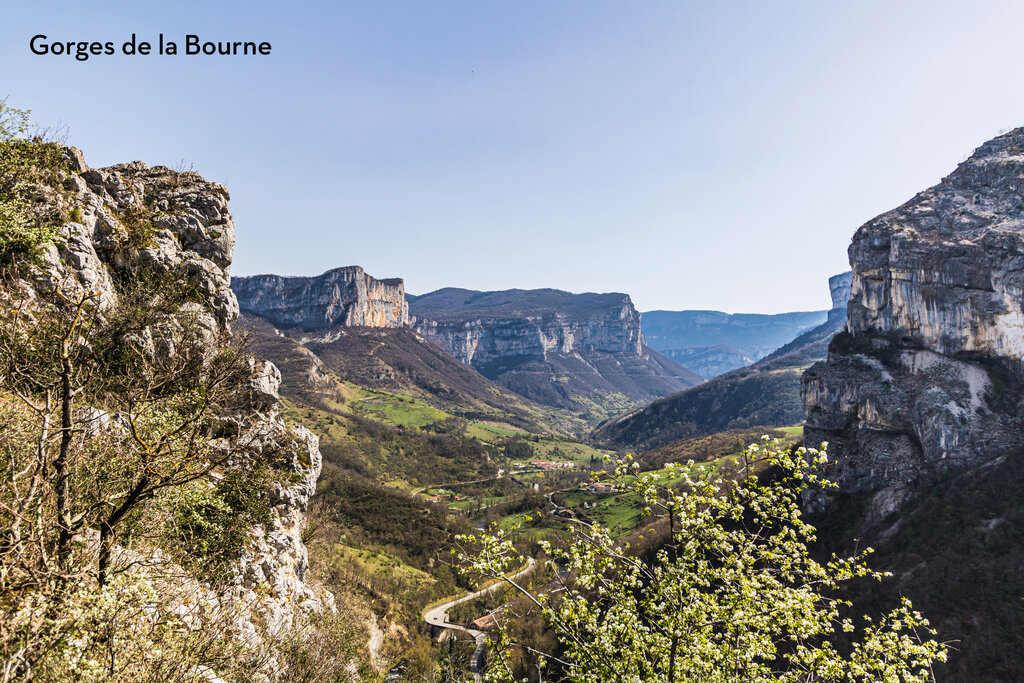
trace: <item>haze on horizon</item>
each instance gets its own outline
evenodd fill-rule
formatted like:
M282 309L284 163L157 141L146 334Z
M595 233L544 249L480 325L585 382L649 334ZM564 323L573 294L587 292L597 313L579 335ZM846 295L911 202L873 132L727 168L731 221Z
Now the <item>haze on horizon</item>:
M410 292L423 293L446 286L488 290L549 287L572 291L627 292L640 310L710 309L768 313L829 308L827 277L848 269L845 250L856 227L937 182L976 147L1004 129L1024 124L1024 90L1017 87L1024 51L1019 35L1024 6L1013 2L713 3L525 2L275 3L271 2L79 3L17 3L6 7L0 33L0 94L45 125L63 121L92 166L135 160L174 166L181 160L229 188L237 232L234 274L314 275L337 266L359 264L375 277L403 277ZM160 32L172 39L195 33L203 40L267 40L274 46L270 57L102 56L87 60L30 54L27 42L39 32L55 40L155 40Z

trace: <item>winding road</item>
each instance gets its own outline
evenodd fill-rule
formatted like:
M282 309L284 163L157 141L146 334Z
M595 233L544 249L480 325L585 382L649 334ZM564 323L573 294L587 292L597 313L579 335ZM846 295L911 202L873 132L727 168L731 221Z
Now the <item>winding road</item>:
M462 625L449 622L447 612L454 606L494 592L506 582L498 581L492 585L454 600L443 603L425 610L423 614L424 620L433 628L447 629L464 632L472 637L476 644L476 648L471 659L471 669L476 683L480 683L482 679L482 670L483 656L486 645L486 634L482 631ZM536 561L532 558L528 558L527 566L507 579L513 581L530 572L536 566Z

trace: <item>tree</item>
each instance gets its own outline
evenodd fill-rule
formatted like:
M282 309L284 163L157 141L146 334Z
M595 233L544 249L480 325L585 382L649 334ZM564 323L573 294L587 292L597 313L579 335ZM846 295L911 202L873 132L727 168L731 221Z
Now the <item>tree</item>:
M280 415L270 368L249 355L245 338L230 334L187 254L180 259L147 239L153 228L148 209L119 211L104 204L113 237L101 245L81 221L91 199L82 197L73 173L81 167L75 151L35 135L27 139L28 113L0 105L0 682L73 680L86 682L227 680L231 682L336 680L357 656L366 633L353 619L295 614L294 629L281 629L261 617L287 597L269 582L239 587L245 548L260 550L260 539L296 520L273 505L305 485L313 459L307 433L291 428ZM75 248L75 239L92 239L100 261L81 262ZM180 179L170 171L146 189L178 188Z
M799 499L806 489L831 484L814 472L825 462L825 449L784 450L766 438L764 445L753 444L742 453L740 474L733 480L722 479L711 466L669 464L665 474L638 474L628 458L615 472L625 489L642 498L646 514L657 518L664 531L664 542L646 554L617 541L601 526L578 523L565 548L541 543L546 559L561 570L556 585L533 591L505 577L524 561L514 544L514 530L493 530L478 537L461 537L472 548L461 553L462 570L470 575L497 578L510 583L525 600L539 610L560 644L558 653L544 653L544 659L572 683L712 681L933 681L931 662L946 660L946 648L935 640L927 622L907 600L878 619L850 617L852 605L841 597L841 584L863 576L879 580L889 575L869 569L864 562L871 550L818 563L808 550L816 530L803 519ZM511 681L520 674L514 664L515 644L503 628L496 643L491 680ZM683 482L673 487L660 486L663 476Z
M59 287L40 296L25 296L9 288L0 298L0 391L19 400L8 417L31 436L8 446L22 449L5 459L9 468L0 500L0 562L17 561L26 575L44 571L67 577L86 555L77 552L73 539L87 529L98 530L97 581L102 585L111 577L111 552L120 529L164 490L179 488L203 478L232 458L244 463L260 434L242 429L233 433L224 427L236 414L253 371L244 349L225 332L206 329L203 316L188 304L187 291L170 278L154 274L141 285L123 287L116 307L100 312L94 293L73 293L72 287ZM37 518L50 533L22 535Z

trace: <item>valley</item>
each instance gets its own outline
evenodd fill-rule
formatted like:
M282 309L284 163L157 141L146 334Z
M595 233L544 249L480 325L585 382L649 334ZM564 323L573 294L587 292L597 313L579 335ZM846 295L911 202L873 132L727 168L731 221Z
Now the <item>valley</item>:
M605 524L615 537L637 543L651 521L642 516L643 504L636 494L620 490L634 479L616 480L612 473L627 455L627 449L592 439L591 430L599 421L684 387L702 388L702 379L647 347L641 320L626 295L575 295L555 290L517 290L489 293L450 289L408 299L408 312L401 306L402 280L377 281L357 267L345 267L313 278L233 278L242 313L237 325L256 352L281 369L285 415L318 433L325 465L312 511L311 565L321 567L323 582L344 584L371 608L378 626L393 635L384 639L378 654L412 678L424 665L429 637L418 614L432 602L475 588L458 577L447 557L457 534L485 528L517 528L516 538L529 546L568 539L574 524ZM664 477L666 464L693 462L728 473L745 444L768 431L788 445L800 440L799 418L789 411L773 431L752 422L747 430L725 431L717 440L677 437L638 459L643 474ZM678 475L662 482L668 488L679 485Z
M96 584L98 614L112 624L128 605L140 624L176 623L147 636L157 659L161 642L196 671L207 652L186 640L197 633L227 650L241 671L272 651L276 676L401 681L477 679L509 651L496 634L513 632L523 646L507 666L530 678L542 652L568 667L550 617L565 599L591 610L590 592L622 580L622 602L661 611L663 601L635 600L691 554L691 562L668 586L722 587L699 572L728 571L739 586L768 560L843 574L835 592L874 612L893 611L906 595L927 608L940 637L963 641L949 664L942 643L913 641L941 676L960 681L986 665L993 682L1013 675L1022 615L1016 595L1021 554L1021 324L1024 128L986 142L940 183L858 229L850 248L852 271L829 278L830 310L765 315L691 311L638 312L629 295L544 289L487 291L451 288L410 296L401 278L378 279L358 266L341 266L315 276L229 276L235 237L225 188L196 174L138 162L90 169L80 151L59 143L30 143L39 211L54 222L38 243L5 242L0 335L0 426L15 436L0 443L18 469L5 480L0 560L18 548L0 578L11 622L26 628L24 594L40 594L55 614ZM876 549L882 573L870 572L816 559L861 552L863 542ZM146 666L79 624L91 640L80 646L131 666ZM833 488L802 468L822 454L797 448L827 443L819 465ZM896 579L880 589L858 580L887 573ZM731 563L731 549L749 542L745 561ZM927 625L904 612L908 629ZM621 571L584 579L617 563ZM215 620L232 609L228 627Z
M477 291L449 288L419 296L405 295L400 279L377 281L356 267L305 279L237 278L245 328L258 352L280 367L287 414L318 432L325 463L316 512L335 536L333 545L310 544L312 557L344 578L394 636L379 650L412 679L436 657L456 657L459 647L431 645L423 624L449 620L475 641L462 666L479 671L489 614L518 600L505 589L483 590L446 559L462 535L489 529L505 535L533 561L549 543L561 548L580 529L596 525L643 557L666 542L664 523L644 516L648 503L632 489L641 481L655 481L668 495L696 472L713 472L727 482L739 475L744 446L767 434L784 447L830 441L828 471L841 485L839 494L809 496L807 512L823 534L815 552L848 552L866 539L878 548L882 566L901 571L895 587L873 592L856 583L848 593L873 609L891 608L896 591L910 595L936 617L940 633L970 635L959 660L938 670L958 681L983 657L993 657L992 671L1012 669L990 640L991 629L958 617L973 600L983 619L1012 624L1021 616L1005 599L1007 583L993 577L1016 558L1016 465L1008 453L1018 441L1019 354L1012 320L1016 320L1016 196L990 169L1013 169L1019 163L1015 137L989 142L941 184L860 229L850 250L853 271L830 278L831 310L770 316L728 315L710 311L638 312L625 294L572 294L556 290ZM980 183L980 174L991 184L971 197L974 213L958 222L943 217ZM985 250L998 266L983 272L979 259L956 254ZM558 579L544 570L527 580L536 590ZM955 565L970 554L969 586ZM527 640L545 637L536 623L519 634ZM947 529L948 543L938 543L930 529ZM998 323L985 312L999 309Z

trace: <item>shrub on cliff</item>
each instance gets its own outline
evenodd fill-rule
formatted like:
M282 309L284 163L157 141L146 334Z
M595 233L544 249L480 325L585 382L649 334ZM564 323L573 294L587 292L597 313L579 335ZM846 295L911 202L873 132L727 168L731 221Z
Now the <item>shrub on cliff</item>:
M32 258L40 247L56 238L58 223L71 208L58 203L37 207L35 202L42 187L60 189L58 174L66 165L59 146L53 142L45 131L32 131L28 110L14 108L0 100L0 268L12 265L17 256Z
M71 680L66 671L75 671L74 680L195 680L197 668L211 663L221 675L266 666L252 635L230 633L248 606L217 598L216 574L206 571L200 584L169 559L213 570L236 558L253 524L269 524L268 479L279 459L290 457L278 443L266 444L262 419L246 408L253 367L243 346L205 324L208 318L178 289L155 286L158 277L121 292L116 306L100 311L93 292L79 292L72 283L33 295L21 287L0 287L0 597L0 680Z
M681 490L659 487L657 475L630 476L625 465L616 471L624 486L642 494L648 515L660 515L667 532L667 543L650 555L637 555L611 537L606 528L579 524L565 549L542 543L549 560L561 569L558 589L530 590L505 577L525 561L512 544L512 532L499 529L464 541L476 543L475 549L462 555L464 572L509 582L528 603L536 607L559 642L559 651L542 656L573 683L719 681L931 681L931 662L946 659L945 647L930 638L935 633L907 600L882 618L855 620L848 615L851 605L836 595L841 585L857 577L885 577L865 566L866 550L852 557L834 557L824 565L811 558L807 545L814 541L814 529L803 520L799 502L802 490L825 483L814 474L814 466L824 461L824 452L780 450L776 445L751 445L744 453L744 470L738 479L729 482L699 467L670 465L668 477L683 479ZM503 628L498 640L492 680L513 681L519 675L516 646ZM838 646L837 641L852 641L848 647Z

